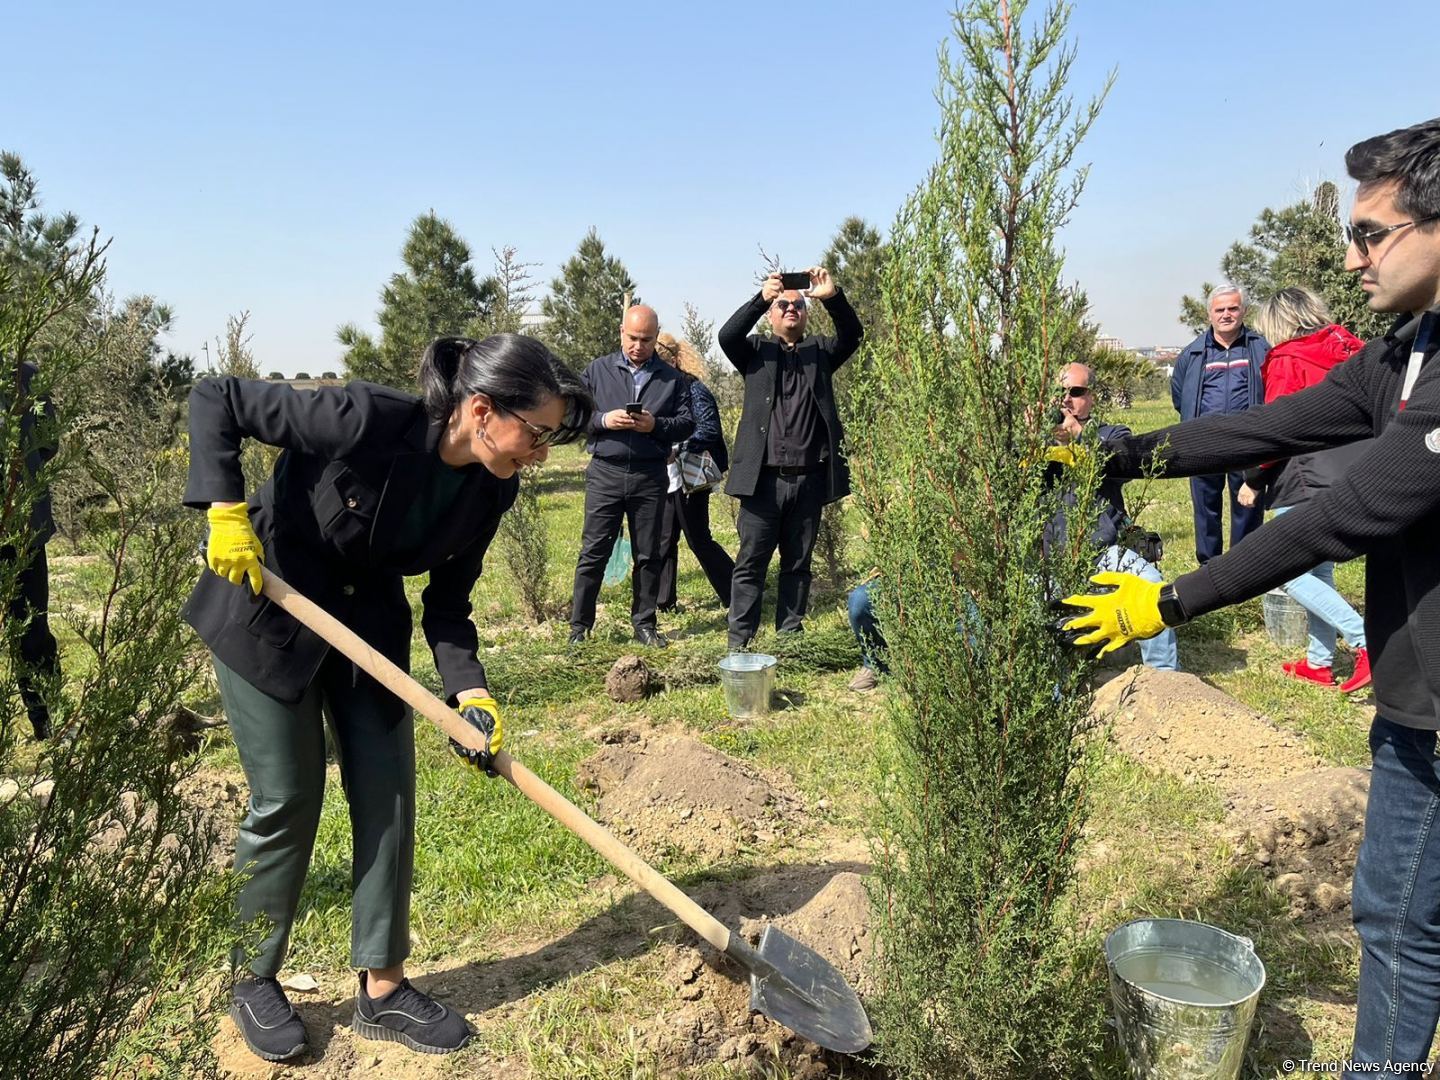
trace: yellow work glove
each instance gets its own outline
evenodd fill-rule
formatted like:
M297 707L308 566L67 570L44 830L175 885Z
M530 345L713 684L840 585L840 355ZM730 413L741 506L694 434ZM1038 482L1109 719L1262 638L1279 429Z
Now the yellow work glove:
M1083 446L1072 443L1070 444L1050 446L1046 448L1044 456L1047 462L1059 463L1063 466L1071 468L1082 466L1088 461L1091 452Z
M458 711L463 718L486 737L486 749L474 750L451 738L450 743L453 751L473 766L492 776L496 775L492 767L494 755L503 748L503 725L497 702L491 697L470 697L461 702Z
M1097 585L1112 588L1104 593L1071 595L1061 602L1073 607L1090 609L1089 613L1081 615L1065 623L1062 629L1067 632L1090 631L1072 639L1075 646L1084 646L1105 643L1097 655L1102 656L1132 641L1150 638L1167 628L1158 607L1163 583L1147 581L1133 574L1109 571L1094 574L1090 580Z
M258 596L262 587L261 564L264 560L263 548L251 525L246 504L242 502L227 507L211 506L207 511L209 530L206 547L206 562L211 570L234 585L239 585L248 577L253 592Z

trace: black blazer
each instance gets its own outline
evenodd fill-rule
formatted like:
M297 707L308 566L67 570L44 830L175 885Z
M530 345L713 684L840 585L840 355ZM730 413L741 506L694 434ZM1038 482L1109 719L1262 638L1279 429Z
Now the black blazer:
M769 306L759 292L730 318L717 335L722 351L744 379L743 408L734 443L731 467L725 489L726 493L738 497L754 495L765 457L781 348L780 341L748 334ZM864 334L861 322L842 292L837 290L835 296L823 302L838 331L834 339L815 337L803 339L796 348L828 434L827 503L850 494L848 466L841 450L843 430L834 398L833 373L856 351Z
M498 479L480 465L469 466L450 512L425 538L422 549L405 557L391 550L433 460L445 423L431 421L417 397L365 382L301 392L283 384L225 377L200 380L189 397L190 465L184 504L197 508L245 498L239 451L246 436L283 449L269 480L248 501L251 521L265 549L265 565L344 623L402 669L408 671L412 622L402 577L430 572L423 598L422 626L451 705L460 690L487 685L469 600L488 546L518 490L519 478ZM257 688L283 701L298 702L318 671L329 646L278 607L206 569L186 605L184 615L217 658Z

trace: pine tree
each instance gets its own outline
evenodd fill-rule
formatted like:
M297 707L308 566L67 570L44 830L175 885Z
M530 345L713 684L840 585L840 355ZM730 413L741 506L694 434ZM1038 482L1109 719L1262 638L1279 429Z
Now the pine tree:
M640 303L635 284L621 261L607 254L603 243L593 226L580 243L575 254L561 267L560 274L551 281L551 294L542 301L541 309L546 321L542 336L555 353L578 370L594 359L617 349L625 296L629 293L631 303Z
M1268 298L1284 287L1306 286L1325 300L1334 319L1365 339L1383 332L1391 317L1370 311L1358 275L1344 268L1346 253L1339 192L1335 184L1326 180L1317 186L1311 197L1279 210L1264 208L1250 231L1248 242L1235 241L1220 262L1223 281L1244 287L1252 304ZM1198 334L1209 325L1207 298L1213 285L1205 282L1198 297L1186 295L1181 300L1181 322Z
M1095 564L1085 515L1072 510L1065 538L1042 548L1042 535L1062 503L1040 464L1057 374L1078 331L1055 237L1077 200L1085 176L1072 157L1099 109L1099 100L1077 107L1065 90L1075 52L1065 42L1068 9L1058 4L1028 23L1024 0L972 0L952 15L954 41L941 50L939 160L896 219L882 276L882 332L865 345L870 361L856 373L848 426L855 483L880 575L874 590L896 690L886 703L894 747L881 794L883 827L872 889L877 915L881 994L875 1011L881 1054L901 1077L998 1079L1082 1076L1102 1039L1097 994L1085 987L1062 916L1084 821L1088 755L1083 664L1055 641L1048 601L1080 586ZM1098 477L1093 457L1088 467L1067 473L1079 506L1091 506Z
M431 211L413 221L401 255L406 269L393 275L381 293L381 306L377 316L382 334L379 342L350 323L337 329L337 340L346 347L344 362L349 376L409 390L416 389L420 355L436 336L471 333L490 318L500 290L493 278L477 279L470 249L451 224Z

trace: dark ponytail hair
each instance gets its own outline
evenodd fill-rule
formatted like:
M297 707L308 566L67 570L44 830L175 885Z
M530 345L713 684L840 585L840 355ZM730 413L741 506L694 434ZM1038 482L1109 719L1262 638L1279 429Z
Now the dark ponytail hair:
M443 420L472 395L482 392L501 408L528 409L540 406L550 397L559 397L567 403L563 431L556 444L571 442L586 431L595 402L577 376L535 338L513 333L498 333L478 341L462 337L439 337L426 348L420 364L419 383L427 413L435 420Z

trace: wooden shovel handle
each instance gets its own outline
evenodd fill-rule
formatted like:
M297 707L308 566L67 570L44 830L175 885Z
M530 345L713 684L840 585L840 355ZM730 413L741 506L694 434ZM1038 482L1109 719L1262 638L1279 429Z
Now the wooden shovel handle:
M494 757L494 770L580 838L717 949L727 952L731 945L731 931L595 821L502 749ZM264 595L335 648L416 711L435 723L447 736L472 749L484 748L478 732L463 718L325 610L303 596L276 575L262 568Z

